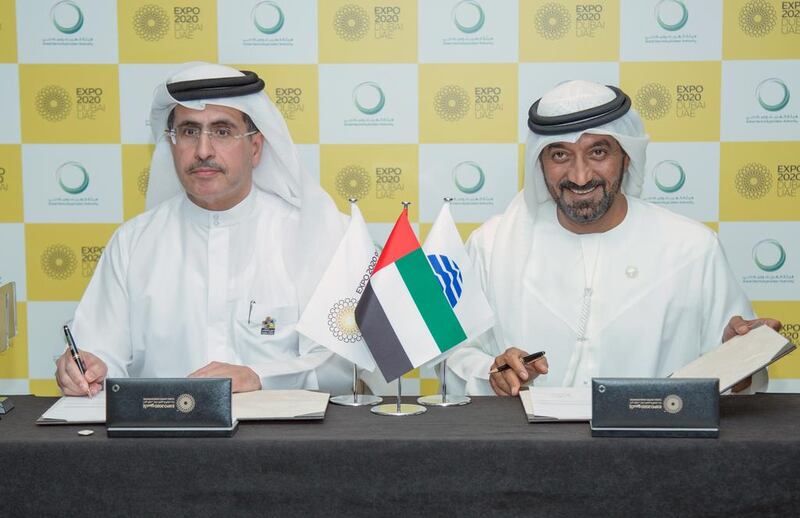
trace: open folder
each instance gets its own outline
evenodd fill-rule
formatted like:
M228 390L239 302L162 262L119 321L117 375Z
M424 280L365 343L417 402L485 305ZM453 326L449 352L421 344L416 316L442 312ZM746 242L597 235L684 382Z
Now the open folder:
M539 387L535 386L525 390L520 390L519 396L524 408L529 423L544 422L588 422L591 418L591 391L586 387Z
M318 420L324 418L330 394L304 390L263 390L243 393L232 394L232 408L233 418L240 421L257 420ZM106 419L105 392L101 392L92 399L85 397L62 397L47 410L35 423L40 424L103 424Z
M674 372L670 377L675 378L718 378L720 393L725 392L741 381L747 378L796 349L796 346L783 336L766 325L761 325L750 330L747 334L734 337Z

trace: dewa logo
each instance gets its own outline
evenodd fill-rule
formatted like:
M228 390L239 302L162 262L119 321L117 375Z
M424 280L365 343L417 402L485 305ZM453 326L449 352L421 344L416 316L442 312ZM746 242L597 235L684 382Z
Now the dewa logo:
M751 37L759 38L763 37L772 32L775 26L777 14L773 6L765 0L751 0L743 6L739 12L739 26L742 32Z
M485 174L480 165L472 161L463 161L456 165L452 170L452 175L453 181L459 191L465 194L474 194L480 191L485 186Z
M346 199L354 198L355 199L361 199L369 194L371 185L370 177L366 170L362 167L357 165L348 165L339 171L336 178L336 188L339 195Z
M65 192L72 195L76 195L85 191L89 184L89 175L83 165L75 161L70 161L62 164L56 169L55 176L61 189Z
M77 259L76 255L70 247L59 243L48 246L40 256L40 262L41 268L45 275L54 280L65 280L73 275L77 267Z
M655 7L655 15L658 25L663 29L667 31L674 32L683 28L687 23L689 16L689 11L682 0L660 0Z
M251 12L251 18L254 25L259 32L268 35L272 35L278 33L282 28L285 22L284 12L276 2L266 0L259 2L254 6Z
M366 10L358 5L352 4L347 4L338 9L335 14L333 23L336 34L342 39L346 41L356 41L365 37L369 29L369 18Z
M51 7L50 14L51 21L56 29L61 33L69 35L76 33L82 28L84 21L83 13L79 6L72 0L63 0L58 2Z
M169 29L169 19L166 12L162 7L152 4L146 4L138 9L135 13L133 19L133 27L136 34L143 40L151 42L158 41L165 37Z
M677 192L684 186L686 179L685 171L679 162L672 160L665 160L658 163L653 169L653 174L654 182L658 189L665 193L669 194Z
M56 85L47 85L38 91L35 99L36 109L40 116L44 119L51 122L55 122L63 120L70 114L72 106L72 100L70 95L67 90L60 86Z
M370 81L360 83L354 88L352 94L353 103L360 112L366 115L374 115L380 112L384 107L386 99L383 91L377 83Z
M457 85L450 84L443 87L438 90L434 97L434 109L438 116L442 119L449 122L454 122L463 119L469 111L470 107L470 102L469 97L465 89Z
M137 178L137 190L142 197L146 196L149 180L149 168L144 168L139 174Z
M636 109L643 118L650 120L660 119L667 115L671 107L672 101L669 91L666 86L660 83L648 83L639 88L635 97L635 103Z
M769 273L777 271L785 264L786 258L786 252L782 245L775 239L765 239L755 244L752 250L752 258L757 267L763 271Z
M347 343L354 343L361 340L362 336L355 320L355 310L357 303L356 298L345 298L336 302L330 310L328 317L328 327L333 336L340 341Z
M738 192L742 197L753 200L763 198L770 192L772 185L772 178L768 167L760 163L751 162L743 166L737 173L735 181L735 185Z
M479 31L483 26L485 22L485 14L480 4L474 0L461 0L452 8L452 19L454 24L459 31L465 34L473 34Z
M544 38L550 40L560 39L567 35L571 26L570 19L570 14L566 7L557 3L548 3L543 5L536 11L535 18L535 29L538 34Z
M756 94L758 102L763 109L772 112L776 112L782 110L788 103L790 99L790 91L786 84L779 78L769 78L762 81L756 88Z

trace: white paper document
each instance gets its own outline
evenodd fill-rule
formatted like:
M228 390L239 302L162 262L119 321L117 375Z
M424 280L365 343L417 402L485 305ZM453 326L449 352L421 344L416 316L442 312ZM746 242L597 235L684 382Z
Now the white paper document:
M105 392L102 391L92 398L85 397L62 397L55 403L37 420L37 424L82 424L105 423L105 412L106 408L105 399Z
M290 420L323 419L326 411L330 394L305 390L263 390L257 391L233 394L233 417L241 421L254 420Z
M232 417L241 421L254 420L311 420L324 418L330 394L305 390L263 390L243 393L232 394ZM84 397L63 397L58 400L37 420L37 424L105 424L105 391L92 398Z
M766 325L762 325L752 329L746 334L732 338L673 373L670 377L677 378L719 378L720 393L727 391L739 382L747 378L780 358L793 351L796 347L783 336Z
M591 392L588 387L534 387L527 390L520 391L519 396L524 408L529 422L588 422L591 418Z

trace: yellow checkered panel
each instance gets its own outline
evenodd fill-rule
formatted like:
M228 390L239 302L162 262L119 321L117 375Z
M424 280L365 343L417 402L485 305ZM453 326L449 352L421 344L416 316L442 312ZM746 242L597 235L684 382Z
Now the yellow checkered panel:
M564 80L582 78L620 86L629 93L651 136L643 198L708 225L718 233L733 271L760 315L780 318L786 337L800 344L800 3L778 0L114 0L0 0L0 279L17 283L20 334L0 357L0 394L55 394L53 359L64 349L59 327L70 318L115 227L143 211L153 138L147 121L153 88L183 61L212 61L258 72L292 132L302 162L345 212L348 198L357 197L375 241L383 243L404 201L411 201L411 224L424 240L445 196L453 198L452 212L463 237L504 209L522 186L527 110L535 98ZM800 391L800 355L791 355L771 367L771 391ZM422 367L403 377L404 393L430 394L440 389L434 370Z

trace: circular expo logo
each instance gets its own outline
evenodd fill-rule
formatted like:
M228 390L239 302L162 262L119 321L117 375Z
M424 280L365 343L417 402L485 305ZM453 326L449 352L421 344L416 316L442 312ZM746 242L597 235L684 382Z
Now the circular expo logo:
M362 167L357 165L348 165L339 171L336 178L336 187L337 191L343 198L348 199L352 198L361 199L369 193L370 189L370 177L366 170Z
M684 186L686 179L685 171L679 162L672 160L665 160L658 163L653 169L653 173L654 181L659 190L665 193L674 193L678 191Z
M456 165L452 171L453 180L457 188L464 194L474 194L481 190L485 183L485 175L483 170L476 162L470 161L463 161Z
M758 268L765 272L774 272L780 269L784 264L786 260L786 253L782 245L776 239L764 239L756 244L753 248L752 253L753 260Z
M751 37L764 37L772 31L776 22L776 13L774 7L768 2L764 0L751 0L743 6L739 12L739 26L742 32Z
M768 167L760 163L751 162L740 168L736 175L735 182L736 189L742 197L753 200L762 198L768 194L772 186L772 178Z
M769 78L762 81L756 88L756 93L758 101L762 108L768 111L774 112L782 110L788 103L790 99L790 91L786 84L779 78Z
M570 28L570 13L568 9L562 5L557 3L548 3L543 5L536 11L535 18L535 29L538 34L548 40L560 39L567 35Z
M50 13L51 20L55 28L60 32L64 34L73 34L77 32L82 28L84 21L83 13L79 6L71 0L61 0L52 6Z
M186 393L179 395L176 399L176 408L179 412L184 413L190 413L195 408L196 404L195 398L191 394Z
M362 336L355 320L355 312L357 300L353 298L346 298L336 302L329 311L328 320L329 331L340 341L347 343L354 343L361 340Z
M40 257L40 264L45 275L55 280L64 280L68 278L75 272L77 265L77 258L72 249L61 243L48 246L43 252Z
M272 1L267 0L256 3L251 12L251 18L254 25L258 31L264 34L271 35L280 31L284 24L285 20L284 13L278 4Z
M360 112L366 115L372 115L376 114L382 110L385 104L385 96L383 91L377 83L370 81L359 83L354 89L352 93L353 103Z
M452 8L452 20L457 29L463 33L468 34L472 34L479 31L483 26L485 22L485 14L480 4L474 0L461 0Z
M434 108L438 116L443 120L452 122L462 119L469 112L470 106L470 102L469 97L465 89L457 85L446 85L438 90L434 98Z
M689 13L687 8L682 0L661 0L656 4L655 11L656 20L659 26L663 29L672 32L682 29L688 21Z
M672 100L669 91L666 86L660 83L647 83L638 90L635 97L635 102L636 108L640 115L646 119L651 120L662 118L667 115L670 109Z
M144 168L139 174L137 178L137 190L144 198L146 195L149 182L149 168Z
M143 40L152 42L160 40L165 37L169 29L169 19L166 12L162 7L152 4L146 4L138 9L135 13L133 19L133 28L137 35Z
M89 175L83 165L75 161L70 161L62 164L56 169L55 176L60 186L65 193L76 195L85 191L89 184Z
M61 86L53 85L47 85L37 92L35 101L37 111L42 118L48 121L53 122L64 120L70 114L72 101L68 91Z
M354 41L362 39L366 35L369 28L369 18L367 12L363 7L353 4L347 4L336 10L334 21L334 30L341 39L349 41Z

